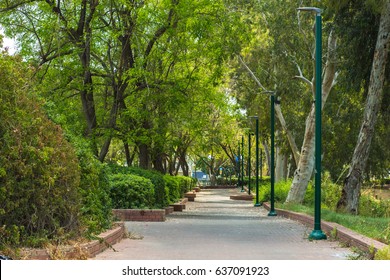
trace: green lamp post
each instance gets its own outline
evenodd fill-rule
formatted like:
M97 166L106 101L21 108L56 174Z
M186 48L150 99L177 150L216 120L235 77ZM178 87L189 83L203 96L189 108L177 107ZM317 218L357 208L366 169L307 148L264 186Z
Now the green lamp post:
M270 205L270 210L268 214L268 216L277 216L277 214L274 206L275 202L275 155L274 150L275 150L274 146L274 142L275 136L274 138L275 122L275 112L274 108L275 104L275 92L272 92L271 95L271 155L270 172L271 178Z
M322 145L321 141L322 135L322 118L321 114L322 106L322 22L321 9L313 7L301 7L297 9L300 11L315 12L315 38L316 42L315 57L315 118L315 200L314 229L309 236L310 239L319 240L326 239L326 236L321 229L321 154Z
M252 134L249 130L248 133L248 162L247 166L248 170L248 195L251 195L251 138Z

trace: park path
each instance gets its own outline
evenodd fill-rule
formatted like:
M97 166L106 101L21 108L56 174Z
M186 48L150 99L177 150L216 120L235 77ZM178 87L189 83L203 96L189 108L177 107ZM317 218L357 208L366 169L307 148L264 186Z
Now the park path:
M197 196L194 202L188 202L184 212L175 212L167 217L166 222L125 222L131 236L112 247L116 250L109 249L94 258L100 260L238 260L327 260L348 259L352 254L349 249L340 247L338 243L326 240L310 241L306 238L312 230L299 223L280 217L267 217L268 212L262 207L254 207L251 201L242 201L230 200L230 195L239 194L236 189L214 190L202 190Z

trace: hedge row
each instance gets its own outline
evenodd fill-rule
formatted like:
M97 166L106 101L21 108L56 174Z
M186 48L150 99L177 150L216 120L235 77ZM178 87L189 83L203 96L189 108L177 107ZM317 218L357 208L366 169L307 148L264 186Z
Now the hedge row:
M140 168L119 166L111 163L109 166L111 174L110 178L111 192L110 190L113 206L116 208L163 208L177 201L185 195L183 194L196 186L196 181L195 179L183 176L176 176L164 175L156 171L142 169ZM134 192L141 192L137 198L134 194ZM137 184L142 184L142 186L137 186ZM149 190L151 185L152 191Z
M108 181L105 175L104 165L95 160L88 147L83 144L86 140L73 141L56 122L49 118L31 84L28 67L17 58L2 54L0 56L0 130L0 250L22 246L40 247L46 243L54 240L59 243L70 238L99 233L111 224L111 212L110 199L108 193Z

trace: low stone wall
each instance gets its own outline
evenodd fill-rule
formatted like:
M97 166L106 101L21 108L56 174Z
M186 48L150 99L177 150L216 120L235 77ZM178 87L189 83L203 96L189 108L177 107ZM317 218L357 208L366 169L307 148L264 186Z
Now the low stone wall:
M166 220L166 210L164 209L112 209L113 213L115 217L116 217L122 221L136 221L157 222L162 222Z
M119 242L125 235L125 228L124 223L115 223L115 228L109 230L99 235L97 240L90 241L90 242L72 245L62 246L51 246L45 249L24 249L20 251L20 259L29 260L53 260L58 259L69 260L86 259L95 257L98 253L102 252L106 249Z
M235 200L253 201L254 197L253 195L243 194L239 194L241 195L234 195L230 196L230 199Z
M367 237L345 227L336 223L331 222L321 221L321 229L328 235L336 233L336 238L340 241L350 246L356 247L366 252L370 252L373 248L376 251L385 248L387 245L374 239ZM310 227L314 227L314 218L308 215L300 213L285 210L281 209L276 209L277 215L281 216L300 222L305 225ZM269 203L263 203L263 205L267 210L271 209Z

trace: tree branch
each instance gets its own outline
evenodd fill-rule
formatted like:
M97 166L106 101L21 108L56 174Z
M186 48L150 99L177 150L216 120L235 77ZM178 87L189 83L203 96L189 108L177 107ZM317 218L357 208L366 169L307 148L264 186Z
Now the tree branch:
M7 1L6 0L5 7L0 7L0 13L10 11L15 9L26 4L32 3L34 2L38 2L41 0L31 0L27 1L21 1L14 3L11 4Z
M266 89L261 83L256 76L243 60L240 55L239 57L238 55L238 58L241 63L246 69L250 74L252 78L253 78L260 88L261 88L265 91L267 91Z
M310 80L305 77L304 76L302 71L299 65L294 60L294 63L297 67L299 74L299 76L294 76L295 79L299 79L306 83L307 84L308 84L311 89L313 88L313 84Z

